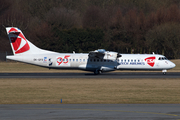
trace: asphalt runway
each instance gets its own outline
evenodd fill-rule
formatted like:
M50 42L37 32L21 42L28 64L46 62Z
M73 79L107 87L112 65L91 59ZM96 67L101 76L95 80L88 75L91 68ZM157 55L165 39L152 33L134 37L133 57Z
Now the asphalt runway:
M95 75L92 73L0 73L0 78L180 78L180 72L167 72L166 75L163 75L162 72L110 72L108 73L103 73L99 75Z
M46 105L48 104L40 105L34 105L28 104L30 105L0 105L0 118L3 120L10 120L14 119L21 120L52 120L68 120L72 119L73 120L180 120L180 104L60 104Z

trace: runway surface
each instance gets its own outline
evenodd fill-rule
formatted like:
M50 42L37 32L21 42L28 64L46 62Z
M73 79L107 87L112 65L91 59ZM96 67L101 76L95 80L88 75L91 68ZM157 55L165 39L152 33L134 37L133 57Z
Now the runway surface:
M169 72L165 75L164 75L160 72L111 72L107 73L103 73L99 75L95 75L92 73L0 73L0 78L180 78L180 73L178 72Z
M0 118L3 120L9 120L13 119L22 120L50 120L48 119L55 120L67 120L71 119L76 120L180 120L180 104L59 104L47 105L43 104L45 105L0 105Z

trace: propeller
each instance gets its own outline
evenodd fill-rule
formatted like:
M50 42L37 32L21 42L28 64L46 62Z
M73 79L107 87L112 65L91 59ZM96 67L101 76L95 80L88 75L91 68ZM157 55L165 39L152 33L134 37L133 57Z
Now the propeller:
M117 60L120 56L121 57L123 56L119 53L117 53L117 58L116 58Z

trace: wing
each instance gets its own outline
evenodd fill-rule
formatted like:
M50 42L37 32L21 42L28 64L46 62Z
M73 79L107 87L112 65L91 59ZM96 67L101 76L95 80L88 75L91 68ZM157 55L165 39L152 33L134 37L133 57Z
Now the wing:
M105 55L105 52L107 52L103 49L97 49L99 50L91 51L90 51L88 56L91 58L96 58L103 59Z
M106 51L103 49L97 49L99 50L91 51L90 51L88 56L91 58L105 59L115 60L123 56L119 53L110 51Z

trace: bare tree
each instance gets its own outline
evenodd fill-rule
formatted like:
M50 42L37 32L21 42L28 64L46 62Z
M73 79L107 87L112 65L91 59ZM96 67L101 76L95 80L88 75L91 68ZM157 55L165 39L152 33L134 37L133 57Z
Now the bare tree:
M50 25L59 29L69 29L73 27L77 27L81 26L80 23L81 19L80 21L79 15L76 11L65 9L67 8L52 8L46 15L46 20Z

